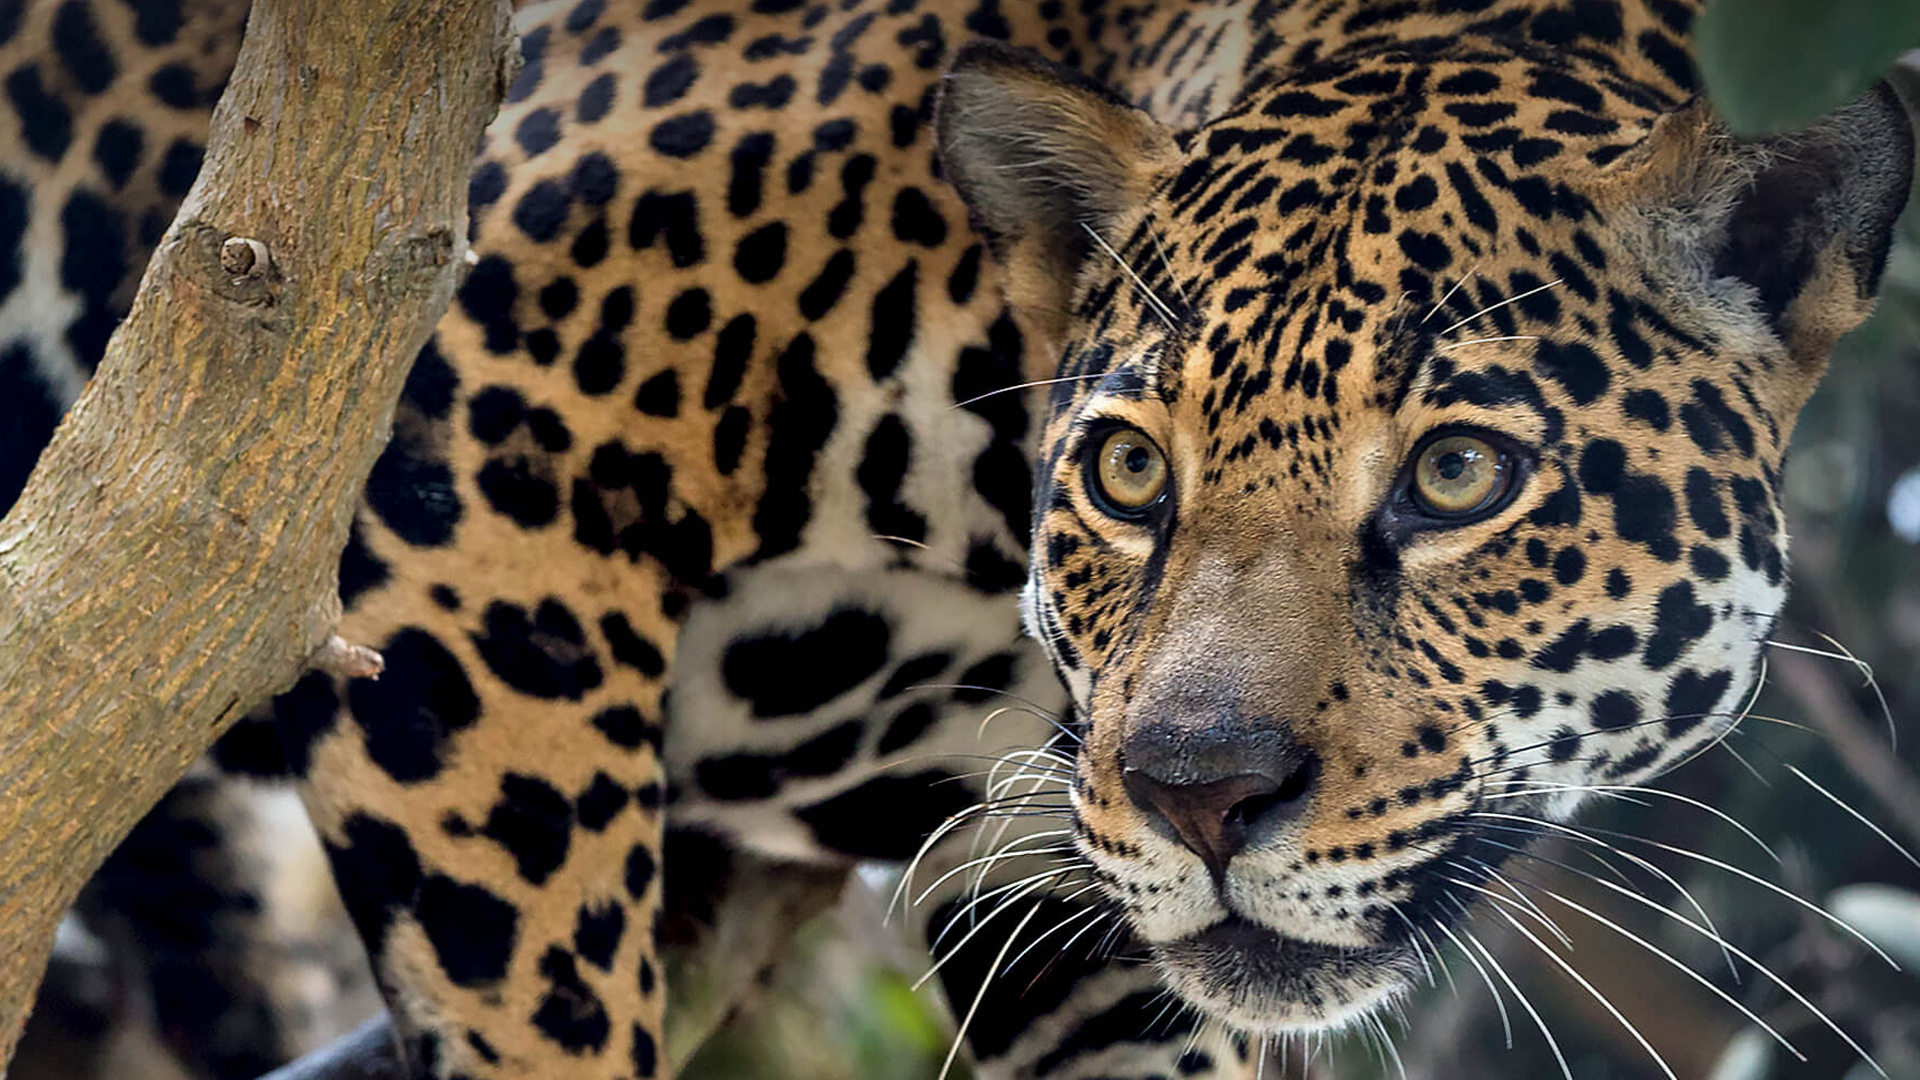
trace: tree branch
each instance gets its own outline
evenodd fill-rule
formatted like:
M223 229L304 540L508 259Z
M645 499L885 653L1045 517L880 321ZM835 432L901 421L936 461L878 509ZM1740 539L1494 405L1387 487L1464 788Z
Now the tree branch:
M338 612L336 570L356 499L385 436L408 367L451 297L465 254L465 188L472 153L511 72L508 0L261 0L254 7L233 78L216 111L205 166L148 268L128 318L0 529L0 913L0 1073L10 1058L60 916L98 863L228 723L288 684L329 640ZM368 658L346 651L338 662L364 665Z

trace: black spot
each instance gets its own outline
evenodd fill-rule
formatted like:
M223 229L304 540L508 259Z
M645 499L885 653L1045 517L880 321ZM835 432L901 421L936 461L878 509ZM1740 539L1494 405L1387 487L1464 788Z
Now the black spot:
M881 776L839 795L793 813L812 830L816 840L828 849L854 857L895 860L909 858L932 830L952 815L973 804L976 797L947 773L935 770L906 776Z
M625 807L630 798L628 791L601 771L578 798L575 807L577 819L581 827L593 832L602 832Z
M1535 366L1543 375L1560 383L1579 406L1587 406L1600 398L1608 389L1610 378L1605 362L1591 349L1579 343L1544 340L1538 344Z
M608 26L600 29L582 48L579 55L579 61L582 66L591 66L618 49L622 41L622 36L618 27Z
M752 417L750 411L742 406L729 406L715 424L713 432L713 453L716 470L723 476L731 475L737 467L743 454Z
M658 1052L653 1036L643 1027L637 1023L632 1026L632 1042L631 1058L638 1076L642 1080L649 1080L657 1075ZM643 986L643 993L649 992Z
M929 248L937 247L946 241L948 229L945 220L932 205L923 192L914 186L900 189L894 200L891 227L896 238L905 243L916 243Z
M783 771L791 776L808 777L829 776L843 769L851 760L857 751L865 730L863 723L853 719L837 725L797 746L781 758L780 765Z
M1732 673L1724 668L1705 676L1690 667L1678 673L1670 684L1666 695L1664 729L1669 738L1681 737L1709 719L1731 685Z
M1591 627L1588 620L1582 619L1571 626L1552 642L1538 651L1530 661L1534 668L1562 673L1571 671L1585 651Z
M1631 726L1640 720L1640 708L1630 693L1613 689L1598 696L1590 704L1590 718L1596 728L1603 730L1620 730Z
M446 976L456 986L472 988L494 984L505 977L517 935L518 914L514 906L483 887L460 882L441 874L433 874L422 881L414 914L425 933Z
M817 457L838 422L838 402L831 385L821 376L815 364L815 345L811 336L803 332L792 340L777 360L778 394L766 420L765 486L751 522L762 543L756 555L763 560L796 548L802 532L813 511L808 486Z
M949 652L919 654L904 660L895 668L881 688L878 696L880 700L886 700L914 689L939 676L952 664L954 657Z
M1690 581L1681 581L1663 590L1656 605L1654 631L1648 639L1643 659L1648 668L1658 670L1667 666L1679 657L1691 643L1704 636L1712 627L1713 617L1710 607L1696 601L1693 585Z
M423 629L405 628L395 633L380 650L387 666L380 680L355 679L348 684L348 705L355 722L362 728L368 756L394 779L404 783L433 779L446 764L447 742L452 735L472 725L479 718L479 701L457 658Z
M484 615L484 632L470 635L482 658L502 681L524 694L539 698L580 700L587 691L601 685L602 669L584 638L582 628L569 610L556 599L542 600L530 619L522 607L501 601L492 602Z
M551 524L559 513L559 492L544 468L537 467L534 461L521 454L489 458L476 475L476 484L491 507L523 528L534 529Z
M180 138L169 145L162 157L157 177L162 194L174 198L183 197L189 190L200 169L204 155L204 148L188 139Z
M214 760L227 771L264 778L304 778L311 764L312 745L335 728L340 702L331 677L319 672L307 672L294 686L271 700L271 723L261 723L250 717L234 727L214 747Z
M661 741L661 733L658 727L649 723L636 707L630 705L610 706L596 714L591 722L610 742L625 749L634 750L650 742L658 746Z
M940 718L931 703L919 702L904 707L891 718L876 745L876 754L888 754L908 746L923 736Z
M765 169L773 156L774 136L766 132L754 132L742 137L730 154L731 175L728 191L728 209L736 217L747 217L760 207L763 195Z
M676 340L685 341L705 331L711 325L712 311L710 298L705 288L693 287L680 292L670 303L666 315L666 330Z
M623 877L625 886L630 896L636 901L644 900L648 890L657 877L657 862L652 852L643 844L637 844L630 850L625 864Z
M571 205L567 191L560 182L553 180L541 180L522 194L514 207L512 218L515 224L528 238L537 242L547 242L557 236L566 223Z
M799 308L803 316L812 322L822 318L834 307L845 292L854 270L854 254L848 249L842 248L831 256L817 277L801 291L799 298Z
M642 101L647 108L660 108L675 102L686 94L698 77L700 69L694 55L680 52L652 71L644 82Z
M513 313L519 294L512 263L500 255L486 255L474 266L460 287L458 298L464 313L483 329L485 349L496 355L511 353L518 347L520 333Z
M532 1018L534 1025L569 1054L583 1056L603 1050L610 1035L611 1024L604 1006L589 986L580 978L572 955L557 947L549 947L539 963L540 973L549 983Z
M618 387L625 374L625 348L618 336L603 329L596 331L582 343L574 358L573 369L576 384L584 395L597 396L609 393Z
M412 906L422 880L421 863L404 829L395 824L358 811L341 823L342 845L327 841L326 847L345 906L369 954L380 956L394 917Z
M558 112L548 107L530 111L516 127L514 137L516 142L529 158L537 156L557 144L560 137L560 124Z
M703 405L710 410L728 403L738 390L753 354L755 339L755 320L751 314L741 314L728 321L719 331L703 397Z
M67 0L56 9L52 24L52 42L55 53L81 90L88 94L98 94L111 85L118 71L112 53L100 36L86 0Z
M580 958L604 971L611 972L614 957L625 931L626 915L624 907L618 903L607 902L599 905L582 905L577 914L573 940L575 951Z
M967 1030L968 1045L979 1060L998 1058L1033 1029L1033 1017L1051 1015L1089 980L1108 969L1109 961L1092 947L1041 949L1001 957L999 945L991 941L991 929L966 939L969 913L963 913L964 900L954 900L929 914L926 929L928 945L952 956L939 970L948 1000L971 1002L978 996L979 1005ZM1036 901L1022 902L999 917L1020 921L1032 912L1031 926L1053 926L1070 919L1077 923L1087 919L1086 907L1051 896ZM1002 978L1019 980L1020 995L995 995L990 988ZM1154 1017L1150 1013L1130 1029L1129 1040L1140 1040L1152 1027Z
M678 416L680 405L680 390L677 374L673 369L668 369L644 381L637 390L634 399L635 408L644 414L669 419Z
M117 118L102 125L96 137L93 156L111 186L118 190L124 186L138 165L143 146L142 128ZM12 246L0 241L0 251L10 251ZM8 290L0 286L0 296Z
M482 833L502 846L514 858L521 877L535 886L543 884L564 862L568 852L573 824L572 808L567 798L544 781L530 776L510 773L501 780L501 796L492 808Z
M1628 393L1623 400L1623 410L1629 418L1645 424L1658 432L1665 432L1670 426L1671 420L1667 403L1663 396L1652 390L1639 390Z
M458 376L438 350L436 340L430 337L417 354L402 390L402 400L417 409L429 419L443 419L450 414L455 390L459 384Z
M72 118L66 104L43 87L38 66L29 64L9 74L4 84L7 95L19 117L21 137L30 151L47 160L57 162L64 153L72 138Z
M704 260L704 245L699 228L698 202L692 192L665 194L648 191L637 200L629 225L628 234L629 243L636 250L648 249L659 239L663 239L674 267L685 268Z
M1015 675L1015 658L1012 653L995 653L971 665L957 676L953 696L959 703L980 704L993 700L1012 683Z
M21 341L0 349L0 385L5 387L7 422L0 426L0 514L12 504L22 490L41 451L50 440L64 410L36 373L30 346ZM10 185L0 179L0 299L4 297L17 273L12 260L13 248L7 242Z
M567 188L572 197L589 206L602 206L612 201L618 192L619 178L618 169L607 155L595 150L580 157L568 175Z
M582 123L594 123L604 118L611 109L617 87L615 76L609 73L598 76L583 89L575 102L576 118Z
M734 268L741 278L750 284L764 284L777 276L784 265L787 248L787 228L784 223L776 221L760 227L741 239L735 251Z
M876 381L891 375L903 360L912 339L917 310L916 293L918 263L910 261L902 271L876 293L872 304L869 339L866 359L869 372Z
M655 125L649 136L649 143L656 152L667 157L685 159L698 154L710 145L715 129L715 121L706 109L664 120Z
M881 418L867 440L855 475L867 497L867 523L875 535L916 542L925 538L926 519L902 502L901 490L912 461L912 442L906 426L897 415L890 413Z
M762 718L804 715L847 693L880 671L889 659L892 631L886 619L876 613L845 607L828 615L818 626L795 632L775 632L739 639L729 645L722 660L721 675L730 692L751 704L754 714Z
M170 44L175 38L183 22L180 0L123 0L134 13L136 34L143 43L155 46Z
M779 763L774 757L758 754L741 753L704 759L696 763L694 771L695 780L703 792L713 799L727 801L741 801L767 799L777 794L780 786Z
M1690 519L1703 535L1713 539L1721 539L1730 535L1731 525L1719 492L1718 481L1705 469L1695 466L1689 470L1685 483L1685 495Z
M403 541L417 547L438 547L450 542L464 513L447 463L432 455L419 432L411 426L398 428L370 472L365 494L366 501L390 530Z

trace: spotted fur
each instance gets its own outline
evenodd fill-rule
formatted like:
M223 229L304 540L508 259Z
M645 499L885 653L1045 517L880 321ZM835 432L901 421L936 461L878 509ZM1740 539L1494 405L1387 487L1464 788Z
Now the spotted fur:
M1070 861L992 864L995 906L935 896L920 910L974 1053L990 1076L1243 1075L1250 1035L1338 1027L1404 991L1421 934L1443 933L1512 852L1485 813L1570 814L1584 785L1643 781L1696 751L1732 724L1786 585L1778 477L1792 425L1836 338L1866 316L1912 165L1908 119L1883 89L1795 137L1735 141L1698 101L1686 45L1692 0L1167 0L1129 5L983 0L555 0L521 10L524 68L478 154L469 191L477 262L417 363L341 564L345 634L385 653L379 682L310 676L222 743L222 765L296 777L419 1077L663 1076L662 884L701 853L736 849L830 865L909 858L945 819L1002 790L973 763L1067 736L1024 761L1029 789L1059 781ZM60 0L1 27L0 62L26 164L0 163L0 252L23 268L0 292L0 371L53 386L92 358L139 261L142 183L171 196L171 128L186 14L169 1ZM1440 430L1477 431L1507 450L1514 487L1479 520L1437 524L1406 501L1408 456ZM1236 850L1207 858L1137 777L1180 790L1241 779L1252 762L1283 763L1292 794L1235 803ZM1115 517L1089 487L1090 441L1122 425L1151 438L1169 462L1168 496L1147 516ZM198 116L239 27L232 11L194 58ZM1004 956L1009 932L1098 927L1079 948ZM1155 964L1112 963L1092 942L1140 946ZM48 134L46 95L73 102L66 136ZM989 911L993 933L942 934Z

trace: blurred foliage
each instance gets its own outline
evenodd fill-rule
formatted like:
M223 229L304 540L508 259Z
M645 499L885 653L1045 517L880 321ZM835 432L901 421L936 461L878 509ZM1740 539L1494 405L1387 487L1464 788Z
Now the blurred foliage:
M1695 30L1698 59L1710 97L1733 128L1744 135L1777 132L1802 126L1858 95L1886 72L1903 50L1920 46L1920 1L1901 0L1713 0Z

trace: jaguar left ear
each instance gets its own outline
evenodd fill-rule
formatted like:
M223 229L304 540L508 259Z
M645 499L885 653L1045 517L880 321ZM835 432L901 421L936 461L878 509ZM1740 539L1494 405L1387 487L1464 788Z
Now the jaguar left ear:
M1883 81L1859 98L1801 130L1763 139L1735 139L1703 103L1662 118L1639 151L1633 170L1657 189L1637 197L1687 210L1686 251L1673 253L1719 283L1743 282L1751 305L1784 347L1798 375L1817 377L1836 341L1871 314L1896 223L1912 185L1915 150L1912 123L1898 95Z
M1080 266L1094 245L1089 228L1114 242L1108 227L1144 202L1179 155L1169 130L1102 84L1027 51L980 40L959 50L936 109L936 132L943 167L1008 273L1008 299L1036 329L1058 341Z

